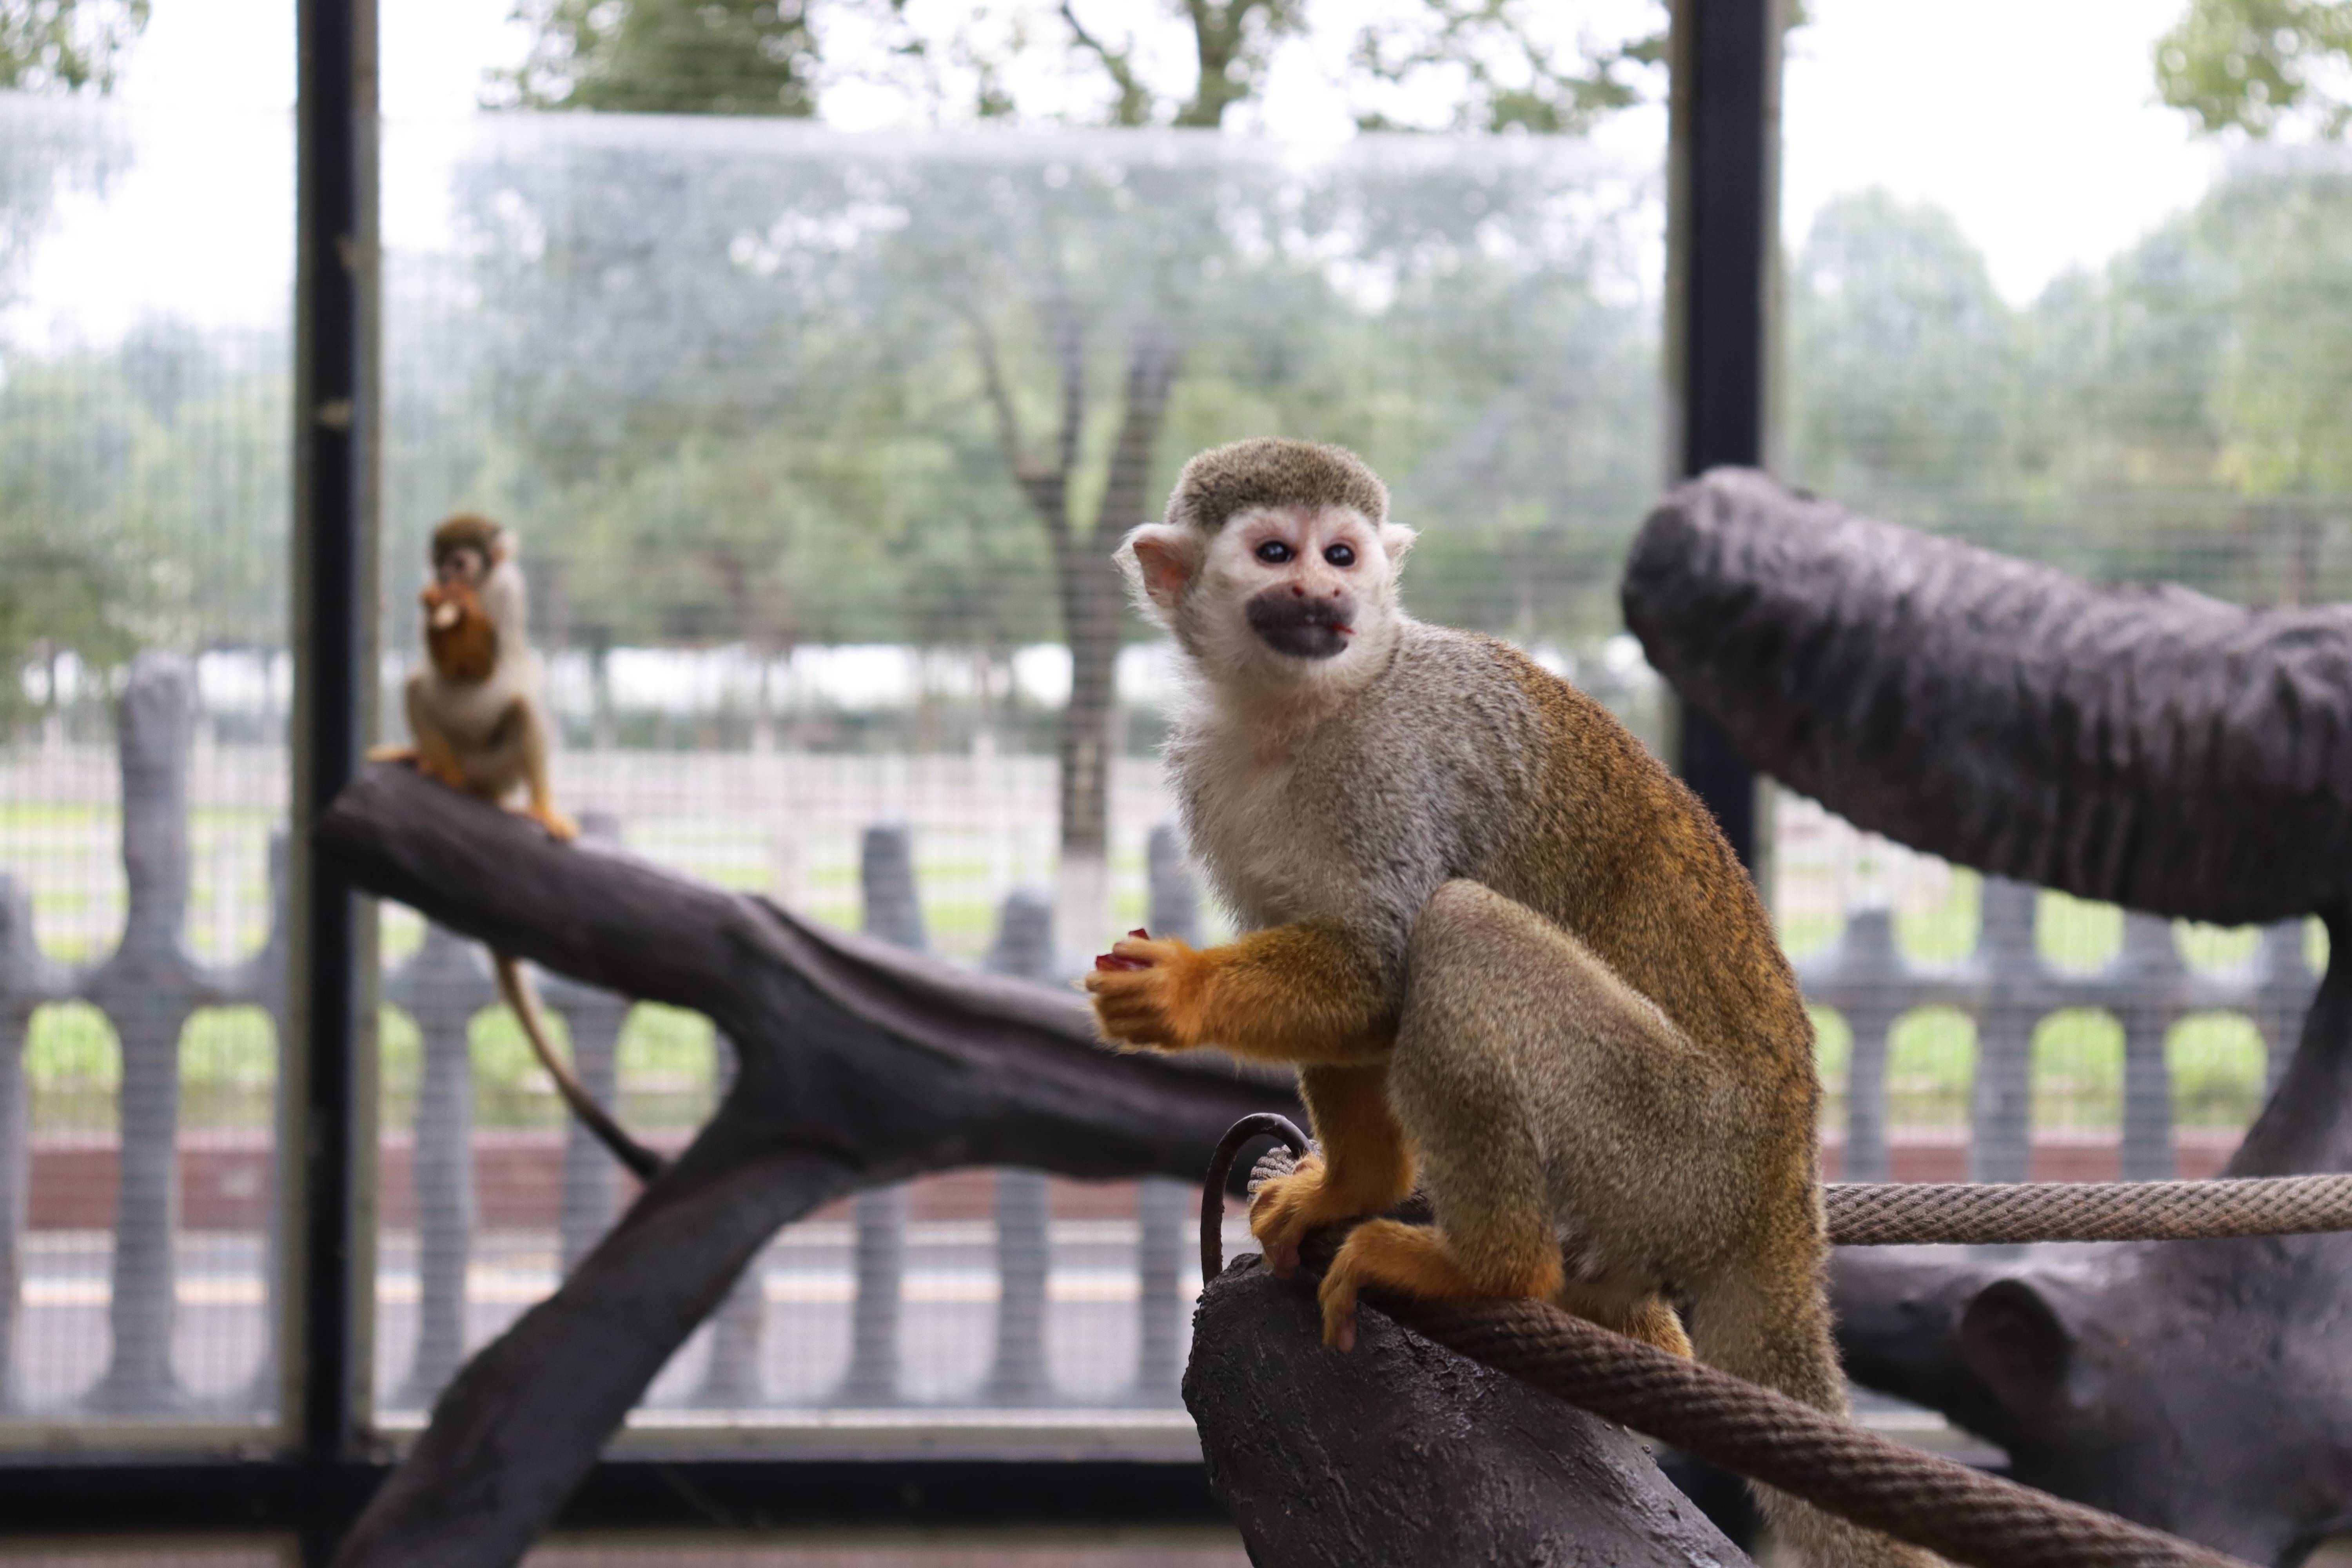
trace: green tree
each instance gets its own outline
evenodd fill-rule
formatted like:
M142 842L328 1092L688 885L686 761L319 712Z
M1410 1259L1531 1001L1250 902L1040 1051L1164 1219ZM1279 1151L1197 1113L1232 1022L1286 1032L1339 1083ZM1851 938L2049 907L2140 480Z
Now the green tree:
M1875 493L1965 491L2008 468L2016 340L2010 310L1992 286L1983 260L1946 212L1874 190L1832 200L1816 217L1790 275L1791 458L1807 482L1859 502Z
M655 113L810 116L815 109L812 79L817 53L804 0L556 0L523 14L534 27L533 45L522 66L494 75L493 98L524 107Z
M548 237L541 268L642 288L645 258L626 251L647 233L702 233L735 260L731 269L694 273L692 315L728 321L731 374L775 377L771 409L788 406L815 353L879 356L832 385L891 386L914 402L956 388L969 402L940 426L937 473L969 480L976 460L995 471L972 491L997 499L977 507L943 486L925 528L967 528L977 542L1008 494L1043 538L1074 679L1060 731L1062 905L1072 931L1104 883L1111 759L1117 754L1115 669L1128 622L1109 550L1170 478L1161 447L1179 383L1247 336L1283 344L1329 300L1327 271L1267 241L1303 226L1336 241L1352 223L1369 226L1352 260L1410 285L1429 278L1415 245L1454 273L1435 291L1472 283L1480 229L1534 220L1507 171L1465 193L1451 172L1323 194L1336 206L1300 216L1276 170L1098 156L1078 148L1045 165L868 167L835 189L803 166L719 193L704 179L658 188L572 173L587 205L652 196L678 226L650 231L638 213L600 229L573 194L551 225L546 189L520 206ZM770 26L762 50L718 44L719 23L751 11L669 0L562 0L541 25L541 48L515 85L521 100L569 107L807 114L818 60L805 10L762 10L745 26ZM1195 72L1183 91L1156 87L1144 70L1142 23L1117 34L1067 0L1055 38L920 38L897 6L865 12L895 26L895 56L919 65L952 47L981 85L975 114L1017 112L1002 90L1015 56L1042 48L1094 80L1093 101L1110 124L1213 128L1262 87L1276 44L1302 23L1300 0L1173 0L1157 18L1187 30ZM1455 83L1454 127L1576 130L1635 96L1622 72L1660 54L1655 39L1584 54L1549 47L1514 0L1431 0L1430 25L1400 40L1368 37L1357 49L1361 82L1401 102L1443 80ZM664 372L632 355L565 356L566 377L519 365L541 450L681 450L731 417L699 387L658 396ZM722 620L754 623L783 600L781 580L752 565L760 552L678 517L697 543L675 552L737 582ZM879 293L845 288L833 258L850 252L874 257ZM699 49L688 68L634 38L689 37ZM952 573L931 578L929 605L969 604ZM633 398L581 398L581 386L628 376ZM1483 437L1507 445L1518 422L1504 416ZM794 98L776 86L788 63Z
M2258 140L2289 125L2305 124L2326 138L2340 138L2352 121L2352 107L2341 91L2347 68L2352 66L2352 0L2193 0L2181 20L2159 40L2155 52L2158 83L2166 103L2191 113L2208 134L2235 130Z
M38 92L77 92L89 87L102 93L111 89L123 57L149 20L152 0L0 0L0 89Z

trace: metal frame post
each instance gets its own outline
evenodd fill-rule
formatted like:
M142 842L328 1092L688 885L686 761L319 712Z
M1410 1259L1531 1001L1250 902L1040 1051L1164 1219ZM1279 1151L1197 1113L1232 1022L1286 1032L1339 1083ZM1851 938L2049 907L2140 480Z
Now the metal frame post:
M368 1230L361 1222L360 1133L365 1122L360 1070L372 1033L362 968L373 928L345 880L310 852L310 826L358 768L373 682L373 526L378 469L375 7L373 0L298 0L297 240L295 343L293 561L296 664L291 843L295 902L285 1099L296 1190L280 1197L290 1208L286 1332L298 1352L284 1358L292 1436L300 1467L324 1482L361 1452L365 1405L362 1280ZM297 1524L306 1563L324 1563L349 1518L343 1487L310 1487Z
M1766 440L1771 300L1775 284L1781 7L1777 0L1675 0L1673 12L1669 216L1668 368L1674 400L1675 476L1690 478L1719 464L1760 465ZM1757 777L1712 720L1679 705L1672 740L1678 771L1716 816L1744 864L1758 869L1759 846Z

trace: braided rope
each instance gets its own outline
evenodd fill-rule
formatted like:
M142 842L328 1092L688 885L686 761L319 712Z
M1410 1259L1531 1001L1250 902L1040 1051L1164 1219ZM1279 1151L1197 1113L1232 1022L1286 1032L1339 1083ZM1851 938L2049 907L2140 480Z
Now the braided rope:
M1381 1296L1373 1298L1398 1321L1436 1342L1579 1406L1843 1517L1974 1568L2246 1568L2239 1560L1903 1445L1723 1373L1611 1332L1545 1302L1525 1300L1445 1303Z
M1549 1303L1526 1299L1450 1304L1374 1292L1371 1299L1409 1329L1531 1385L1831 1512L1974 1568L2248 1568L2239 1560L1894 1441L1729 1374L1613 1333ZM1831 1240L1845 1245L2209 1238L2352 1229L2352 1173L2274 1178L2127 1184L1851 1184L1824 1188ZM1213 1226L1221 1222L1223 1178L1245 1138L1276 1132L1295 1158L1304 1144L1294 1127L1255 1117L1227 1134L1202 1213L1204 1279L1217 1273ZM1254 1179L1285 1171L1290 1163L1279 1150L1260 1159Z
M1831 1240L1839 1245L2198 1239L2352 1229L2352 1174L2317 1174L2273 1178L2102 1184L1839 1184L1823 1188Z

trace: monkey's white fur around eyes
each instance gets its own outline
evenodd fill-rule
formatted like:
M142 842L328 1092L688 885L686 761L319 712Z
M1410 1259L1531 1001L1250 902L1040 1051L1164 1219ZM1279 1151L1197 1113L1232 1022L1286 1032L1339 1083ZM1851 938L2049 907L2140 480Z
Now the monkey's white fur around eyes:
M1402 565L1417 535L1403 524L1372 521L1349 507L1319 508L1262 508L1236 513L1212 533L1179 524L1145 523L1129 531L1115 555L1139 614L1171 635L1194 675L1226 688L1227 700L1259 696L1278 707L1311 706L1358 689L1377 676L1393 654L1402 619L1396 595ZM1251 626L1244 608L1255 592L1276 574L1255 553L1268 541L1278 541L1293 553L1281 570L1310 593L1336 587L1352 595L1358 612L1344 650L1329 658L1308 660L1275 652ZM1346 567L1328 564L1323 555L1336 546L1346 546L1355 559Z

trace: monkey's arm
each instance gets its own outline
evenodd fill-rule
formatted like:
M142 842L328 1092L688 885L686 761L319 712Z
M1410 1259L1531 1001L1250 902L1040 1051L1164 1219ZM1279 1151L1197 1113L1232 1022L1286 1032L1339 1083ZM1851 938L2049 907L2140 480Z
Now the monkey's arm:
M1395 1037L1396 1006L1372 944L1337 921L1311 921L1258 931L1223 946L1197 951L1181 941L1130 938L1115 944L1114 955L1149 965L1132 970L1097 970L1086 977L1102 1034L1111 1042L1174 1051L1213 1044L1238 1055L1296 1064L1366 1065L1381 1062Z

